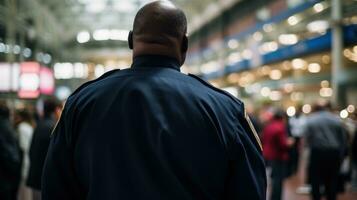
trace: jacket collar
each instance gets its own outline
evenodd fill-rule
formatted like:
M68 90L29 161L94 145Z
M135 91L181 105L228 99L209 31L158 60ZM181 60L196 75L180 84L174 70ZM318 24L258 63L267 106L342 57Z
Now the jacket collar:
M180 65L178 61L174 58L166 56L156 55L141 55L143 56L138 56L133 59L133 62L131 66L133 68L155 68L159 67L166 68L170 68L180 71Z

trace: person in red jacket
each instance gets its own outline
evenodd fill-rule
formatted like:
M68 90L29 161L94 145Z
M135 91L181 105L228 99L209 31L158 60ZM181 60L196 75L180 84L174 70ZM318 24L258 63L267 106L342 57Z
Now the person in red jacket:
M288 138L286 123L285 118L285 113L281 110L275 110L272 118L267 124L263 130L263 135L262 139L263 145L263 154L269 166L270 165L272 169L271 179L272 177L272 185L271 200L280 200L282 195L282 186L283 180L285 176L286 167L286 163L288 159L288 150L293 144L295 140Z

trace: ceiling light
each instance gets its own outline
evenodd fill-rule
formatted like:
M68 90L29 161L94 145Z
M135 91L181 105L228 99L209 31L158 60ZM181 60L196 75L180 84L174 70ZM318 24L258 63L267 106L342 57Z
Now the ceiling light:
M298 41L298 36L294 34L281 34L278 39L281 44L286 45L292 45L297 43Z
M312 110L312 109L311 105L307 104L306 104L302 107L302 111L306 114L310 113Z
M112 40L127 41L128 39L129 31L127 30L122 30L112 29L114 30L110 30L110 34L109 38Z
M286 112L289 117L293 117L296 113L296 108L292 106L288 107L288 108Z
M110 38L110 31L107 29L98 29L100 30L95 30L93 34L93 36L94 40L101 41L105 40L109 40Z
M32 53L31 49L27 48L26 47L23 51L23 55L25 58L29 58L30 57Z
M263 43L261 47L260 46L260 50L262 53L266 53L276 51L278 49L278 45L277 42L273 41L269 42L267 42Z
M354 105L350 105L347 107L347 111L350 113L353 113L355 110L355 106Z
M306 66L306 61L304 61L304 60L300 58L297 58L292 60L292 65L294 69L300 69L304 68L305 64Z
M331 97L333 95L333 91L332 88L321 88L320 91L320 96L323 97Z
M269 87L263 87L260 92L263 97L268 97L269 96L271 91Z
M263 26L263 30L268 33L268 32L272 32L273 30L273 25L271 24L266 24L264 25Z
M287 21L288 21L289 25L293 26L294 25L298 24L299 22L299 18L296 16L292 16L290 17L289 17Z
M80 43L85 43L89 41L90 39L90 35L88 31L82 31L78 33L77 36L77 42Z
M253 35L253 39L257 41L261 41L263 38L262 32L261 34L258 30L258 32L255 32Z
M324 10L324 5L322 3L318 3L314 5L313 8L314 9L316 13L318 13Z
M340 112L340 117L344 119L346 119L347 118L349 114L347 110L345 109Z
M324 80L323 81L322 80L320 84L322 88L323 88L329 87L329 82L330 81Z
M321 71L321 67L320 64L316 63L310 63L308 66L308 71L312 73L317 73Z
M325 20L316 20L318 21L313 21L308 24L307 25L306 27L308 31L313 32L321 33L325 33L326 31L329 27L329 22Z
M228 47L231 49L235 49L239 47L239 42L235 39L230 39L228 42Z
M282 72L280 70L276 69L275 69L271 71L270 74L270 78L273 80L277 80L281 79L282 75Z

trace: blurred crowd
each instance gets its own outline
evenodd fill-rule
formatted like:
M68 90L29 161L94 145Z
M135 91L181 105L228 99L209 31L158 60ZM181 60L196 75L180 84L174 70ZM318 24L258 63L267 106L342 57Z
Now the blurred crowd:
M5 102L0 102L0 200L36 200L41 199L40 195L41 187L41 180L42 170L49 144L51 132L60 116L62 108L62 103L55 99L48 99L44 101L42 112L38 112L31 106L11 111Z
M259 110L254 110L250 107L246 108L250 117L261 138L263 146L263 154L266 161L268 175L270 176L270 184L269 192L270 200L278 200L282 199L283 187L284 180L297 174L300 168L303 172L305 184L298 188L296 192L310 194L312 200L319 200L324 196L329 200L336 200L338 193L344 192L347 185L351 186L353 190L357 190L357 112L352 113L347 119L341 119L339 115L339 111L333 109L330 103L321 101L316 103L309 114L304 114L301 106L294 116L290 117L281 108L273 106L269 104L265 105Z
M357 190L357 113L352 113L348 119L341 119L328 102L319 102L314 105L311 114L303 114L301 107L294 116L290 117L280 108L268 104L263 106L258 110L254 110L252 106L247 106L247 112L261 139L263 146L263 155L266 160L267 170L270 177L270 184L269 195L271 200L278 200L282 198L284 180L297 174L300 168L306 172L305 183L302 188L308 189L306 193L310 193L313 200L319 200L322 196L326 196L327 200L335 200L337 194L344 191L346 185L350 185L352 189ZM32 107L26 107L12 111L5 102L0 102L0 200L36 200L40 199L42 169L45 159L50 138L51 132L60 116L63 103L55 99L46 99L43 104L42 112L38 112ZM301 160L307 160L306 165L300 165Z

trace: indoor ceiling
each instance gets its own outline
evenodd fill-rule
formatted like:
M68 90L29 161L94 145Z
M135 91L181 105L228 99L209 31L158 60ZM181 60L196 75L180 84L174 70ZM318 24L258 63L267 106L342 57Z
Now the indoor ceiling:
M96 30L122 30L127 31L131 29L134 17L139 8L145 4L154 0L7 0L0 3L0 25L11 26L16 26L16 31L26 35L31 40L36 41L36 46L45 49L52 49L52 52L59 52L64 55L68 52L67 56L62 55L61 58L72 57L79 57L74 51L82 55L86 51L101 50L111 48L116 48L124 43L116 42L91 40L88 44L78 44L78 33L85 31L92 35L91 39L93 39L93 35ZM189 33L193 32L222 12L225 9L242 0L173 0L173 2L183 9L188 17L189 27Z

